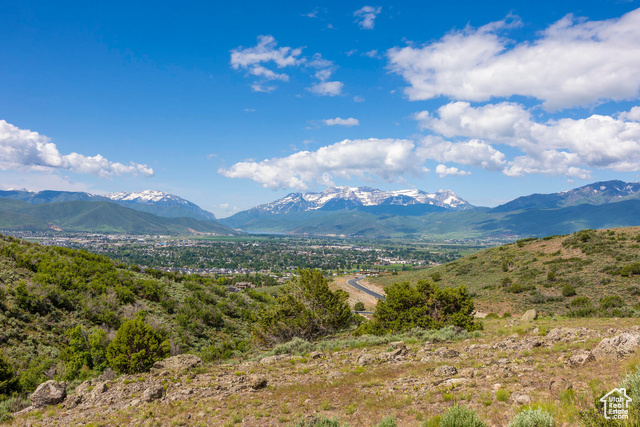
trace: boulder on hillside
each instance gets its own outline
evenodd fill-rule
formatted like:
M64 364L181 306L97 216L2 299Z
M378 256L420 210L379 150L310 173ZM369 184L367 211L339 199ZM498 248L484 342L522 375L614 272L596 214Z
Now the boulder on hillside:
M149 402L160 399L165 396L165 391L164 387L160 384L155 384L145 389L142 396L142 401Z
M617 336L603 339L591 352L597 360L610 359L618 359L633 354L640 345L640 335L624 333Z
M377 357L372 354L364 353L360 355L359 355L356 361L357 365L363 366L374 363L377 361Z
M198 357L191 354L180 354L154 363L151 371L161 371L165 370L174 371L181 371L190 369L202 365L202 360Z
M66 397L66 383L53 380L49 380L39 385L35 391L31 394L30 398L32 403L35 408L40 408L61 403Z
M573 368L583 366L596 360L592 353L588 352L589 353L581 353L570 357L566 363L569 366Z
M443 377L449 377L457 374L458 371L455 367L447 365L443 365L438 367L437 367L434 372L436 376L437 375Z
M521 316L520 321L523 322L530 322L536 319L537 318L537 314L536 310L532 309L531 309L529 310L528 310Z
M440 347L435 350L434 349L435 356L436 355L441 358L455 358L460 356L460 354L458 351L444 347Z

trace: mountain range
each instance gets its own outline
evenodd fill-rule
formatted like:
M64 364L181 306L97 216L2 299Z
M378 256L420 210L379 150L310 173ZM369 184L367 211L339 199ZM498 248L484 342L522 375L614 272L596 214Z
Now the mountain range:
M493 208L473 206L450 190L442 190L432 193L414 189L386 191L365 187L330 187L320 193L292 193L278 200L217 220L213 214L178 196L151 190L133 193L121 192L101 196L83 192L8 190L0 192L0 230L53 230L142 234L177 234L200 233L233 234L243 231L247 232L380 238L421 238L426 236L451 238L478 237L510 238L570 233L584 228L602 228L640 225L640 184L620 181L604 181L559 193L527 195Z
M7 190L0 192L0 230L56 231L139 234L196 234L200 233L230 235L239 233L234 230L217 222L213 214L178 196L152 190L130 193L125 192L113 193L102 196L83 192Z
M418 238L426 235L446 237L520 237L569 233L586 228L598 228L640 225L640 183L628 183L620 181L606 181L591 184L565 192L524 196L494 208L473 206L451 191L443 190L433 193L416 190L383 191L365 187L332 187L321 193L292 193L281 199L236 214L219 222L233 228L257 232L267 232L368 237L393 237Z
M84 192L53 191L49 190L37 192L26 190L6 190L0 192L0 198L7 198L25 201L30 204L53 203L59 202L78 201L111 202L136 210L168 218L187 217L205 221L216 220L214 214L203 209L193 203L178 196L155 190L147 190L140 192L124 192L112 193L102 196Z

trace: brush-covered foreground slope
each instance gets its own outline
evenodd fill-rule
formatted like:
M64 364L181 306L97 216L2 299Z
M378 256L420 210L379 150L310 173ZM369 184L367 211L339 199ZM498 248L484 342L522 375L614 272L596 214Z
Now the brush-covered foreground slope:
M121 376L106 382L98 381L75 387L62 404L32 410L16 416L13 426L211 426L354 427L515 426L638 426L638 409L631 413L631 424L618 424L604 419L602 409L594 406L601 396L620 385L627 372L636 372L640 358L634 354L639 341L632 341L627 349L603 346L604 342L620 342L620 337L640 337L636 319L573 319L545 317L529 322L507 319L485 320L485 330L475 336L455 335L454 329L380 337L342 338L311 343L301 340L292 341L254 360L197 367L193 369L163 370L142 374ZM483 422L472 423L459 418L440 424L440 417L457 405L464 405ZM510 424L522 410L541 407L553 421ZM163 390L160 394L146 398L149 390Z
M271 297L252 293L229 293L212 279L161 273L157 271L140 272L138 268L116 263L105 257L82 251L23 242L11 237L1 237L0 241L0 351L18 375L23 392L32 391L36 385L50 378L77 381L98 373L106 366L82 368L72 363L74 358L67 331L80 325L86 337L99 329L106 333L103 344L114 338L115 332L124 320L133 318L139 311L147 311L146 321L155 328L164 330L174 352L187 352L201 355L207 361L246 348L255 314Z
M20 230L43 231L51 230L77 232L143 234L177 234L210 233L229 235L237 232L214 221L199 221L192 218L166 218L124 207L108 202L71 201L67 202L32 204L18 200L0 198L0 229L7 230Z
M385 285L402 280L416 281L436 277L443 286L465 285L474 296L474 301L478 310L485 313L494 312L500 314L505 312L520 313L532 308L551 314L564 314L581 307L571 306L572 300L587 297L594 308L598 308L601 298L619 296L628 310L640 303L640 226L607 230L585 230L569 235L527 239L514 243L486 250L434 268L403 273L398 276L388 276L370 280ZM576 292L573 296L570 287Z

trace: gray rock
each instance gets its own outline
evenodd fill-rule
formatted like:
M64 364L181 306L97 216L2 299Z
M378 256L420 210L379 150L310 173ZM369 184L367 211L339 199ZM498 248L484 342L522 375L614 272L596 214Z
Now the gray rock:
M437 367L434 372L436 376L437 375L443 377L449 377L457 374L458 371L455 367L447 365L443 365L438 367Z
M66 383L60 383L54 380L49 380L39 385L30 398L34 407L39 408L60 403L66 398Z
M257 390L264 388L267 386L268 382L266 377L257 375L254 375L249 377L249 385L252 389Z
M375 355L366 353L362 353L364 354L359 355L356 361L357 364L363 366L374 363L376 362L377 358Z
M572 384L570 384L568 380L562 377L555 377L550 381L549 385L549 389L552 394L557 394L563 391L573 388Z
M271 364L291 357L290 355L286 354L284 355L279 355L269 356L261 359L260 362L262 364Z
M161 385L157 384L151 386L144 390L142 397L143 401L149 402L160 399L165 396L165 388Z
M324 353L320 351L315 351L311 353L310 354L310 358L313 359L320 359L325 357Z
M443 381L438 384L445 387L458 386L468 382L468 379L464 378L451 378Z
M530 322L536 319L537 318L537 314L536 310L532 309L531 309L527 311L521 316L520 321L525 322Z
M96 383L92 391L91 392L91 396L92 398L96 398L107 391L109 386L109 382L100 382Z
M151 371L162 371L166 370L173 371L181 371L191 369L198 366L202 365L202 360L198 357L194 355L188 354L181 354L154 363Z
M618 359L633 354L640 345L640 335L624 333L617 336L603 339L592 351L593 356L598 360L609 359Z
M394 341L396 342L392 342L388 345L392 348L397 349L406 349L406 345L404 341Z
M530 396L525 394L524 395L520 395L515 398L516 403L520 404L521 405L527 405L531 404L532 400Z
M327 376L328 379L338 379L344 376L344 375L342 372L338 371L331 371Z
M441 348L437 348L434 352L438 357L445 358L455 358L460 356L459 352L455 350L443 347L439 347Z
M566 362L569 366L573 368L582 366L589 363L594 362L596 359L591 352L587 353L583 353L573 356Z

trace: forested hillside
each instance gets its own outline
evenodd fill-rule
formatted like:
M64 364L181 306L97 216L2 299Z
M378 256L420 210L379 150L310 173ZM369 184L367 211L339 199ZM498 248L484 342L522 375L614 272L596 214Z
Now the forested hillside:
M199 354L205 360L212 360L245 350L249 344L254 315L271 297L250 291L246 293L229 293L213 279L162 273L154 270L140 271L139 267L116 263L105 257L82 251L33 244L2 236L0 242L0 346L2 357L19 379L13 390L30 391L41 382L52 378L78 382L111 366L107 350L117 331L129 320L136 318L172 353L188 352Z
M640 314L640 226L606 230L584 230L568 235L525 239L506 245L486 250L431 269L414 271L386 278L372 279L386 285L399 280L418 281L429 277L444 286L465 285L474 297L475 305L480 311L501 313L505 312L520 313L531 308L550 314L568 314L574 316L634 316Z

